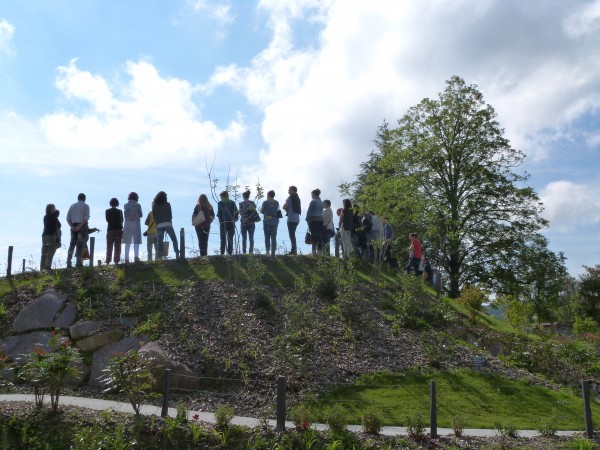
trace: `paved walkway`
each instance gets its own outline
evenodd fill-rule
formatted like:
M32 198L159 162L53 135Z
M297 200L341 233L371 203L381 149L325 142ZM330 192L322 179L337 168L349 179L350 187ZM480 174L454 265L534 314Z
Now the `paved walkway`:
M95 410L112 410L127 413L134 413L132 406L128 403L82 397L60 396L60 404L89 408ZM463 436L488 437L497 436L496 429L463 429ZM0 394L0 402L19 401L34 402L34 396L26 394ZM260 420L256 418L237 416L232 419L233 424L251 427L260 425ZM381 434L388 436L407 435L407 427L386 426L382 428ZM188 418L198 415L200 421L207 423L216 423L214 414L200 411L188 411ZM161 416L161 406L141 405L141 414ZM536 430L519 430L519 436L527 438L539 435ZM438 436L453 435L453 430L449 428L438 428ZM313 429L323 431L327 429L327 424L310 424ZM579 432L575 431L558 431L557 436L571 436ZM362 432L362 425L349 425L348 429L353 432ZM169 408L168 413L170 417L176 417L176 408ZM293 428L294 424L290 421L286 421L286 428ZM276 420L268 420L269 424L275 428ZM430 433L428 427L425 432Z

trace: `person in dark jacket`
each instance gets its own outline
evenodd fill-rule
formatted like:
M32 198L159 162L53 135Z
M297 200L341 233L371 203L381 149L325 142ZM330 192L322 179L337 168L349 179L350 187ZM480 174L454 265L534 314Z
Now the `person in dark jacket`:
M235 223L238 218L238 209L234 201L229 199L229 195L227 191L224 191L219 194L221 199L218 203L218 208L217 215L220 225L220 254L224 255L226 249L229 256L233 254L233 238L235 234Z
M164 255L163 252L163 242L165 233L167 233L171 239L173 244L173 247L177 260L180 256L180 252L178 246L178 241L172 225L172 212L170 203L167 200L167 195L164 191L160 191L155 197L152 206L153 217L156 224L158 236L158 246L157 259L162 259Z
M210 233L210 228L215 216L213 208L205 194L201 194L194 209L192 217L194 217L202 211L204 215L205 220L194 228L196 232L199 244L200 256L207 256L208 241Z
M43 246L42 244L41 258L41 262L40 266L41 270L51 270L52 262L55 253L58 245L60 245L61 222L58 219L58 212L56 209L54 204L47 204L43 221L44 226L42 236Z
M107 230L106 239L107 237L106 265L110 264L113 257L113 248L114 250L114 264L118 264L120 260L121 246L123 231L124 216L122 210L118 209L119 203L118 198L112 198L108 204L112 207L105 211L105 216L107 224Z

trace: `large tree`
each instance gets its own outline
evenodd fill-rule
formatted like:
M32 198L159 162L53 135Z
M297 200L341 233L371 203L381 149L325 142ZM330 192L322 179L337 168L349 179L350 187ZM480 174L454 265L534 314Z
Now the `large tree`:
M371 155L355 188L360 201L383 214L393 215L396 223L410 224L424 235L427 246L437 254L439 263L447 274L449 296L458 297L462 283L489 282L493 274L498 273L499 260L497 255L528 243L546 223L540 216L542 208L537 195L532 188L525 186L528 174L514 172L523 163L524 153L511 147L496 119L494 108L485 102L476 85L467 85L460 77L456 76L447 81L445 90L435 99L426 98L410 109L398 122L396 129L380 128L376 142L378 150Z

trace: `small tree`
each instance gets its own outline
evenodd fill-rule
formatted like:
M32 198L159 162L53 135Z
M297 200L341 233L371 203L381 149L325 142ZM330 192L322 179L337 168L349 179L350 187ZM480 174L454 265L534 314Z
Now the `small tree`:
M119 353L111 359L103 371L104 375L103 380L107 387L106 392L115 389L126 394L134 410L136 415L139 415L141 406L144 401L154 396L152 392L153 377L145 361L137 351L132 350L126 353Z

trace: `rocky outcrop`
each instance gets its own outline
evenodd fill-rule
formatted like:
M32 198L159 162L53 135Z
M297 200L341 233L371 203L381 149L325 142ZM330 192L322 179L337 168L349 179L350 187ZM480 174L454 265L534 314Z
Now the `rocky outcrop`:
M182 364L176 363L170 360L157 342L149 342L139 349L140 354L146 362L152 373L154 380L154 389L158 391L162 390L164 382L164 373L165 369L172 369L172 374L171 389L190 390L198 389L198 379L195 375L189 368Z
M53 290L47 290L37 299L31 304L22 310L18 315L13 323L13 333L21 333L31 331L48 329L54 326L58 314L65 304L66 296ZM59 322L66 324L68 313ZM71 322L74 320L75 316L73 313Z
M88 385L96 387L107 387L103 379L104 377L103 370L111 358L121 353L126 353L132 350L137 351L149 340L144 336L130 336L121 340L105 346L94 352L93 357L89 380Z

